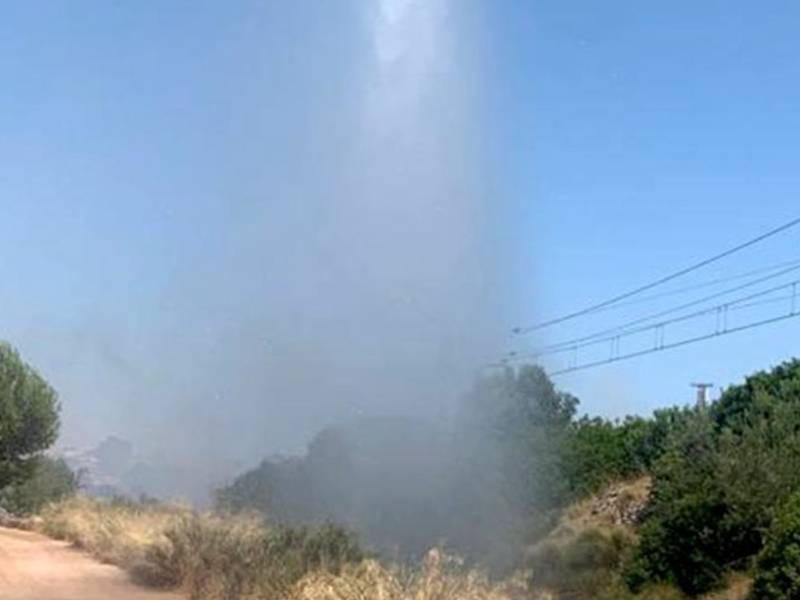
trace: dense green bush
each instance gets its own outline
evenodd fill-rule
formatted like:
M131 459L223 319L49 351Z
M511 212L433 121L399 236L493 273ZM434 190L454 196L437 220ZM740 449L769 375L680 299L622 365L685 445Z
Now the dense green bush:
M625 440L625 430L616 423L599 418L591 419L584 417L572 425L565 451L564 471L570 485L571 493L575 496L582 496L593 492L612 480L630 475L638 469L632 462Z
M675 582L688 594L698 594L718 586L727 570L746 567L763 546L766 532L775 515L775 511L800 484L800 371L793 361L766 373L759 373L747 379L745 384L726 389L720 401L707 411L698 411L670 436L666 452L655 462L652 472L654 483L647 519L642 529L639 550L627 573L628 582L635 590L649 581Z
M750 600L794 600L800 598L800 492L792 495L776 517L769 531L765 546L757 560L755 581L750 596Z
M9 486L0 493L0 506L14 514L25 515L37 512L50 502L55 502L72 495L77 492L79 485L79 476L71 470L64 460L43 456L36 459L32 475L29 479L17 484Z
M768 371L760 371L746 378L742 384L729 387L725 389L719 400L713 404L710 411L719 429L730 428L738 432L744 425L748 417L752 412L752 406L757 395L764 393L777 398L797 397L800 393L800 359L792 359Z
M625 438L629 453L634 464L643 469L650 470L668 449L672 436L684 429L697 412L696 407L682 407L675 406L656 410L650 419L628 418L623 425L627 431Z
M675 407L656 411L652 418L628 417L621 421L611 421L597 417L593 418L585 417L573 422L563 448L563 470L570 489L570 499L583 497L600 489L612 481L638 476L648 471L665 452L669 438L675 432L681 430L694 413L695 409Z
M672 445L655 466L648 518L642 528L640 545L636 558L628 568L627 579L633 589L638 590L651 581L662 581L678 584L686 593L695 594L709 590L719 583L723 574L727 541L721 527L725 520L727 510L716 481L717 459L712 431L712 421L705 415L699 414L672 440Z

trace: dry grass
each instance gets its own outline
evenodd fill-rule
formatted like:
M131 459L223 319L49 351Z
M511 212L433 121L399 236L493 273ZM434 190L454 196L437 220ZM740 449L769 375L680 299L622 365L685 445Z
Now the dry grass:
M387 569L375 560L366 561L337 575L314 573L302 579L293 591L293 600L511 600L532 598L523 580L511 580L501 583L492 583L479 572L465 569L461 561L432 549L418 571L402 571Z
M648 477L641 477L634 480L617 482L610 485L600 493L578 502L568 508L554 534L558 535L559 529L574 530L580 530L588 528L613 529L620 528L631 534L635 532L635 528L626 517L641 510L647 504L652 486L652 480Z
M135 578L152 585L180 588L192 598L199 600L517 600L537 598L526 593L524 580L495 584L477 572L465 568L461 561L434 550L418 569L392 569L364 557L354 540L346 531L333 526L314 528L271 528L257 518L202 515L180 507L151 506L120 502L108 503L82 498L73 498L45 509L35 528L55 538L69 541L104 561L118 565L130 571Z
M734 573L728 579L726 583L726 587L722 590L708 594L702 597L702 600L747 600L753 583L751 578L739 573Z
M180 588L196 600L557 600L567 598L614 600L681 600L685 597L670 586L652 586L636 597L626 590L616 575L616 566L635 532L627 525L614 524L608 515L616 514L601 509L609 504L600 494L601 504L592 499L572 507L549 539L531 551L532 572L502 582L493 582L480 572L467 568L460 560L435 550L415 569L387 566L373 559L364 559L353 538L339 528L272 528L256 517L225 517L195 513L187 508L122 502L110 503L78 497L50 506L33 522L36 529L50 536L71 542L103 561L124 567L137 579L151 585ZM745 600L751 581L743 576L733 576L725 590L709 595L704 600ZM630 492L638 501L646 492L646 481L624 485L612 495L626 503ZM536 578L536 562L552 578L562 569L562 582Z
M636 543L635 515L641 512L648 499L651 483L647 477L635 480L614 483L598 494L580 501L567 508L549 535L526 550L525 562L532 575L532 585L551 590L553 597L580 600L600 598L620 598L630 596L621 580L622 567ZM664 590L650 594L649 598L672 598Z
M127 567L145 562L149 548L164 541L164 532L174 523L190 512L187 508L161 506L157 507L125 502L102 502L83 497L75 497L47 507L33 523L35 529L53 538L68 541L104 562Z

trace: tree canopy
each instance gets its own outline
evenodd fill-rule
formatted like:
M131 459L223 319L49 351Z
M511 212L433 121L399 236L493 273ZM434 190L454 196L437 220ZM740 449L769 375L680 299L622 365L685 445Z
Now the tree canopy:
M0 489L25 480L32 475L39 454L53 444L58 434L60 405L55 391L35 369L23 361L18 352L8 343L0 343Z

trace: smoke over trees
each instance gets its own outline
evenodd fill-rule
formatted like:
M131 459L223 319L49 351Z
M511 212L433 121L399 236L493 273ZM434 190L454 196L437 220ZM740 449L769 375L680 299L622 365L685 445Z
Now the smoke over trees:
M419 556L434 544L443 544L498 566L509 566L537 523L542 523L571 495L570 483L564 476L572 423L578 399L558 391L540 368L530 366L481 378L464 398L453 422L439 425L411 418L372 418L325 429L312 440L304 457L264 460L258 468L244 474L217 494L218 507L230 510L257 509L273 519L290 522L319 522L330 520L346 523L358 530L372 546L381 551L405 557Z

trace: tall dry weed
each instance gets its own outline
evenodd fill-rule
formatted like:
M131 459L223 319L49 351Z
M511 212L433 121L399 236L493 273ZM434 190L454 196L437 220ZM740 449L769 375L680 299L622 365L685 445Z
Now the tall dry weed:
M439 550L431 550L419 570L391 570L373 560L365 561L353 568L347 569L339 575L316 573L311 574L302 579L292 592L291 600L519 600L529 597L523 580L510 580L500 584L493 583L484 575L477 571L466 569L461 560L445 554Z
M42 513L38 529L52 537L70 541L102 560L125 568L139 581L158 586L180 588L193 600L513 600L532 599L525 592L524 579L496 584L479 572L465 567L462 561L436 550L430 552L420 568L389 568L372 559L367 559L353 535L342 528L332 525L317 527L273 527L256 517L232 517L192 512L186 508L74 498L50 507Z
M188 513L187 509L179 507L155 507L127 502L104 502L84 497L75 497L47 507L42 512L36 528L50 537L71 542L104 562L128 566L144 562L149 547L162 540L164 531L184 514Z

